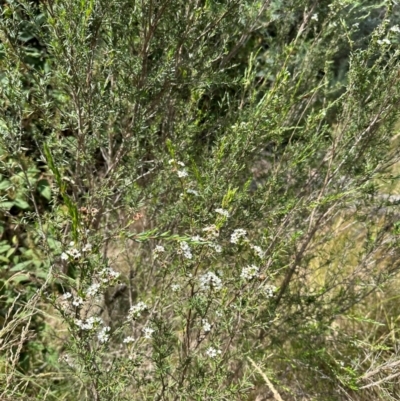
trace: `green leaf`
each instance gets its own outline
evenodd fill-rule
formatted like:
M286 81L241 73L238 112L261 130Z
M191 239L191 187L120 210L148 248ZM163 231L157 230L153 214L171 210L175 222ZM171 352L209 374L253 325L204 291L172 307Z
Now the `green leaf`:
M39 192L45 199L50 200L51 198L51 189L49 183L46 179L42 179L37 182L37 188Z
M3 253L7 252L11 247L9 244L4 241L3 240L1 245L0 243L0 254Z
M11 202L8 201L4 202L0 202L0 209L2 209L8 211L14 206L14 202Z
M4 180L0 182L0 190L7 190L11 185L11 184L8 180Z
M10 271L20 271L24 269L32 264L32 261L27 261L19 263L10 269Z
M14 201L15 206L17 206L19 208L24 210L29 208L29 204L25 201L21 199L20 200L19 198Z

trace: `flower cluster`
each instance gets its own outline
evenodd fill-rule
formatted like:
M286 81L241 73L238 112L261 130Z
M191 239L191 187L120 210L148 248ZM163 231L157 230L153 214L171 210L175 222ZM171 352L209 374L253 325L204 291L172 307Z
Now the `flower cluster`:
M250 245L250 246L254 251L257 256L261 259L265 258L264 257L264 253L265 254L263 250L262 251L261 247L254 245Z
M199 196L199 195L198 191L189 188L190 189L188 189L185 191L189 194L191 194L195 196Z
M219 232L216 226L214 225L210 225L212 226L205 227L202 231L206 233L207 239L213 239L218 237L219 236Z
M151 339L152 335L153 334L155 330L149 327L144 327L142 330L144 334L144 338L149 339Z
M128 314L128 319L136 319L140 317L142 312L148 309L148 307L144 302L140 301L135 305L130 308Z
M100 284L98 283L92 283L94 284L90 285L86 291L86 295L90 297L96 296L100 289Z
M98 339L100 342L101 343L105 343L109 340L109 336L108 332L110 331L110 327L108 326L106 326L101 329L98 334Z
M102 319L98 317L90 317L85 321L83 321L79 319L76 319L75 322L76 326L83 330L91 330L95 327L102 323Z
M135 341L134 337L130 336L126 337L123 341L123 343L124 343L128 344L131 343Z
M115 271L110 267L105 267L107 268L102 269L99 274L103 283L110 283L110 284L116 280L120 275L120 273Z
M216 349L213 347L209 347L206 352L206 355L211 358L214 358L221 354L221 350Z
M254 265L249 265L251 266L244 267L242 270L240 277L245 280L250 280L257 276L259 271L259 269L258 267Z
M222 281L216 274L212 272L208 272L200 277L199 282L200 280L200 289L204 291L212 290L216 290L217 291L222 289Z
M69 249L61 254L61 258L64 262L65 261L69 260L70 258L76 260L80 259L82 255L81 251L83 252L84 253L88 252L92 250L92 246L89 242L84 246L80 252L77 248L73 247L75 246L74 240L69 243Z
M227 218L230 216L229 211L226 210L221 208L217 208L216 210L215 208L215 212L222 215L223 216Z
M272 298L277 289L275 286L271 285L267 285L264 287L264 291L267 298Z
M235 229L231 236L230 242L236 244L240 241L241 238L245 238L247 234L246 230L242 229Z
M179 178L183 178L188 176L188 174L186 170L179 170L178 169L177 174Z
M165 252L165 248L163 246L159 245L157 245L153 251L154 257L155 260L158 256L160 254Z
M214 249L217 253L221 253L222 251L222 247L219 245L214 243L210 243L208 244L210 248Z
M210 323L209 323L207 319L203 319L202 322L203 327L203 331L207 333L208 332L210 332L212 327Z
M180 247L183 253L184 257L188 259L192 259L192 255L190 246L185 241L181 241L180 243Z

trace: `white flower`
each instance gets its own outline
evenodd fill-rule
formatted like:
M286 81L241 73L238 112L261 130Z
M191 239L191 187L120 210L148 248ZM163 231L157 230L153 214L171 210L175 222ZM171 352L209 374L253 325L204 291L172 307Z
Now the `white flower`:
M126 337L123 341L123 343L131 343L135 341L135 339L131 336Z
M69 244L70 247L73 247L75 244L74 240L73 242L72 240Z
M82 306L84 302L82 298L81 297L78 297L74 298L74 299L72 303L73 306L80 307Z
M250 246L261 260L264 256L264 252L261 248L261 247L254 245L250 245Z
M217 357L217 355L221 354L221 350L218 350L212 347L209 347L206 352L206 354L208 357L213 358Z
M400 29L398 25L395 25L391 27L390 30L390 31L398 33L400 33Z
M175 159L171 159L167 162L170 164L171 164L175 163Z
M120 273L115 271L110 267L107 267L100 271L100 275L102 278L102 282L106 283L116 280L120 275Z
M165 252L165 248L162 246L161 245L157 245L153 251L154 257L156 259L160 253L164 253Z
M226 210L221 208L217 208L216 210L215 208L215 212L222 215L227 218L229 217L229 211Z
M275 286L271 285L267 285L264 287L264 291L267 298L272 298L277 289Z
M178 169L177 174L179 178L183 178L188 176L188 174L186 170L179 170Z
M66 300L72 297L72 294L69 292L67 292L63 294L62 297L62 298Z
M200 280L200 289L204 291L210 290L214 290L219 291L222 287L222 281L216 274L212 272L208 272L200 277L199 282Z
M176 292L182 287L178 284L172 284L171 286L171 290L174 292Z
M179 161L177 161L177 164L183 167L186 165L182 162L180 161Z
M153 332L154 334L154 329L147 327L143 328L142 330L144 334L144 338L149 339L151 339Z
M358 29L359 27L359 23L357 22L358 23L354 23L352 26L353 28Z
M128 319L136 319L140 317L142 312L148 309L148 306L143 302L141 301L134 305L129 309L128 315Z
M65 260L64 261L68 260L68 258L69 258L67 253L63 252L61 255L61 260Z
M231 236L230 242L236 244L238 243L240 239L245 237L247 234L246 230L242 229L235 229Z
M192 259L192 255L190 246L185 241L181 241L180 244L181 249L183 252L184 257L188 259Z
M195 196L199 196L199 195L198 191L194 190L189 188L189 189L186 190L187 193L195 195Z
M209 323L207 319L203 319L202 322L204 332L210 332L212 327L210 323Z
M201 236L197 235L192 237L191 236L191 241L196 242L201 242L205 241Z
M94 326L96 326L102 322L101 318L97 317L91 317L84 321L76 319L75 322L75 324L83 330L90 330L94 328Z
M79 259L81 257L81 253L76 249L74 248L66 252L69 254L69 255L75 259Z
M377 40L377 43L380 45L386 44L389 45L391 44L390 40L387 38L385 38L381 40Z
M100 284L96 283L90 285L87 290L86 293L89 297L95 296L98 292L100 288Z
M109 339L109 334L106 334L110 331L110 327L106 326L108 327L103 327L98 334L98 338L101 343L106 343Z
M242 279L249 280L253 279L254 277L258 275L259 269L257 266L253 265L252 265L244 268L243 268L240 276Z
M214 243L210 243L209 246L209 247L214 249L217 253L221 253L222 251L222 247L219 245Z
M316 13L312 15L311 20L318 21L318 14Z
M208 238L215 238L219 236L219 232L216 226L214 225L210 225L212 226L204 227L202 231L206 232Z
M88 243L82 248L82 252L88 252L92 250L92 245L89 243Z

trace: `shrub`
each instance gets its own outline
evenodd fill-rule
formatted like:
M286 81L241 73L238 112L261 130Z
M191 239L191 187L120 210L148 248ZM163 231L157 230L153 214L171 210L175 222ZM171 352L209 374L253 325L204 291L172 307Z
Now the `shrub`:
M396 202L394 183L399 153L395 144L399 99L397 42L400 28L393 23L397 8L350 2L258 2L242 0L208 1L50 1L40 4L10 1L4 5L1 26L2 101L1 144L4 203L0 204L5 226L19 228L18 237L5 236L1 294L6 312L3 317L2 397L14 399L129 400L255 399L267 388L278 399L340 399L365 386L367 364L358 359L357 336L344 323L369 296L395 278L399 268Z

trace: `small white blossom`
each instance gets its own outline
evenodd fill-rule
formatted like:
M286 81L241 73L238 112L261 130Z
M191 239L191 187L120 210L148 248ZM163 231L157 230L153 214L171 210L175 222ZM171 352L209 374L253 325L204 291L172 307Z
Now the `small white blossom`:
M198 191L194 190L189 188L189 189L186 190L187 193L195 195L195 196L199 196L199 195Z
M222 247L219 245L214 243L210 243L209 246L209 247L214 249L217 253L221 253L222 251Z
M88 243L82 248L82 252L90 252L92 249L92 245L89 243Z
M215 212L222 215L227 218L229 217L229 211L226 210L221 208L217 208L216 210L215 208Z
M178 169L177 174L179 178L183 178L188 176L188 174L186 170L179 170Z
M106 326L108 327L103 327L98 334L98 340L102 343L106 343L109 339L109 334L106 334L110 331L110 327Z
M128 315L128 319L136 319L140 317L142 312L148 309L148 306L143 302L141 301L134 305L129 309Z
M154 334L154 329L147 327L143 328L142 330L144 334L144 338L149 339L151 339L153 332Z
M206 232L208 238L217 238L219 236L219 232L216 226L214 225L210 225L212 226L204 227L202 231Z
M312 15L311 20L316 21L318 21L318 14L316 13Z
M180 161L179 161L177 161L177 164L183 167L186 165L182 162Z
M271 285L267 285L264 287L264 291L267 298L272 298L277 289L275 286Z
M69 259L68 254L64 252L61 254L61 260L64 260L65 261Z
M258 275L259 269L258 267L254 265L249 265L251 266L244 267L242 270L240 277L245 280L250 280L254 278L254 277Z
M389 45L391 44L390 40L387 38L385 38L381 40L377 40L377 43L380 45L386 44Z
M357 22L358 23L354 23L352 26L353 28L358 29L359 27L359 23Z
M87 290L86 293L89 297L95 296L98 292L100 288L100 284L96 283L90 285Z
M167 162L170 164L171 164L175 163L175 159L171 159Z
M83 330L91 330L96 326L102 322L101 318L97 317L91 317L84 321L76 319L75 322L75 324Z
M159 245L157 245L153 251L154 257L154 259L156 259L160 253L164 253L165 252L165 248L163 246Z
M69 292L67 292L63 294L62 297L62 298L66 300L72 297L72 294Z
M238 243L241 238L245 238L247 234L246 230L242 229L235 229L231 236L230 242L236 244Z
M210 323L209 323L207 319L203 319L202 322L204 332L210 332L212 327Z
M206 355L211 358L214 358L221 354L221 350L218 350L212 347L209 347L206 352Z
M199 282L200 280L200 286L201 290L205 291L210 290L214 290L219 291L222 287L222 281L216 274L212 272L208 272L200 277Z
M81 257L81 253L76 249L74 248L66 252L69 254L69 255L75 259L79 259Z
M192 259L192 255L190 246L185 241L181 241L180 243L180 247L183 252L184 257L188 259Z
M154 250L154 252L159 253L165 252L165 248L163 246L159 245L157 245Z
M73 247L75 244L74 240L73 242L72 240L69 244L70 247Z
M182 287L178 284L172 284L171 286L171 290L174 292L176 292Z
M398 33L400 33L400 29L398 25L395 25L391 27L390 30L390 31Z
M259 258L262 259L264 256L264 252L261 248L261 247L255 245L251 245L251 247Z
M100 276L102 277L102 281L103 283L107 283L116 280L120 275L120 273L115 271L110 267L107 267L100 271Z
M205 241L201 236L197 235L192 237L191 236L191 241L196 242L201 242Z
M74 298L74 299L72 303L73 306L80 307L82 306L84 302L82 298L81 297L78 297Z
M126 337L123 341L123 343L127 343L127 344L131 343L135 341L134 337L130 336Z

